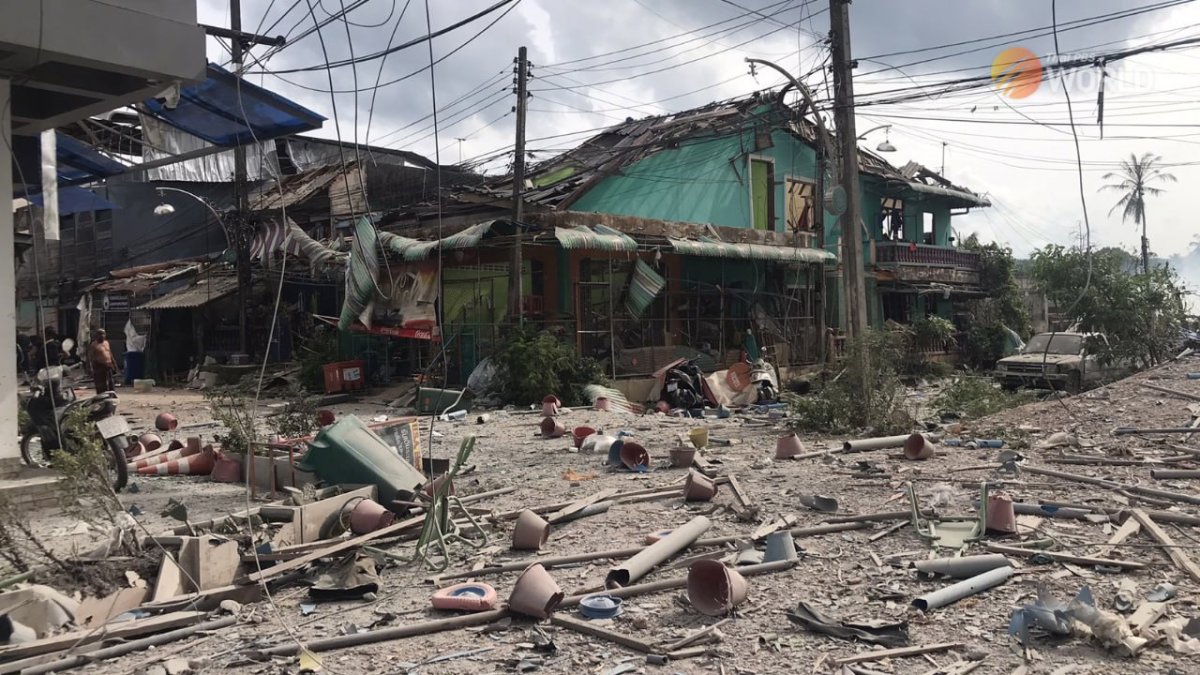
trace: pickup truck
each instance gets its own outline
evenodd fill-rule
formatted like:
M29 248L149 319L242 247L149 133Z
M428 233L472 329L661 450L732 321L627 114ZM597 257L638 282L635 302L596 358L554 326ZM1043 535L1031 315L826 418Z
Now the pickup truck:
M1094 387L1122 376L1128 369L1125 364L1114 363L1102 364L1094 353L1089 353L1089 344L1109 343L1104 335L1096 333L1056 332L1037 334L1030 339L1021 353L1001 359L997 362L994 377L1007 390L1013 390L1023 387L1062 390L1074 393Z

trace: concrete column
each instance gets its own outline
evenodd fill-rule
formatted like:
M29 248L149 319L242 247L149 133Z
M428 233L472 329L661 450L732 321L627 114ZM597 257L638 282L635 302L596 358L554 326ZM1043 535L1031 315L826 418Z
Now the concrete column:
M0 477L6 477L18 470L21 463L18 440L18 384L16 368L16 303L14 225L11 196L5 196L0 205ZM7 79L0 78L0 188L10 195L12 186L11 125L10 85Z

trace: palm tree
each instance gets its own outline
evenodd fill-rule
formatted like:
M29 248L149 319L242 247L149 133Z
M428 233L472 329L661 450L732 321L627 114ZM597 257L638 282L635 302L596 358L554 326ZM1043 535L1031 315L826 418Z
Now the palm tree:
M1116 179L1117 182L1104 185L1099 189L1117 191L1123 193L1121 197L1110 211L1110 215L1118 209L1122 210L1122 221L1133 220L1134 224L1141 227L1141 245L1143 273L1148 273L1149 263L1149 249L1146 226L1145 201L1147 196L1156 196L1164 191L1153 183L1178 182L1175 176L1162 170L1159 166L1163 158L1148 152L1139 157L1132 153L1128 160L1121 160L1119 171L1105 174L1103 180Z

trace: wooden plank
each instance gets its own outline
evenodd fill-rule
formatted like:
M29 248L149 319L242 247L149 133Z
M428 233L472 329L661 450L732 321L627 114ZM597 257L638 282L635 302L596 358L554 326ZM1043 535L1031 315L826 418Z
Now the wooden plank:
M28 642L0 647L0 659L8 660L55 652L78 645L113 639L124 639L177 628L197 622L206 616L206 612L189 611L172 613L130 621L124 621L105 625L96 630L79 630Z
M1130 537L1138 533L1141 529L1141 524L1136 519L1130 518L1125 521L1113 534L1105 545L1100 547L1100 555L1105 556L1111 555L1116 546L1123 543Z
M219 607L221 601L231 599L243 604L253 603L261 599L261 586L237 585L232 585L195 593L190 593L145 604L138 608L152 613L156 613L191 610L210 611Z
M609 641L642 653L651 654L657 651L651 644L628 635L609 630L582 620L575 619L561 614L551 616L551 623L556 625L591 637L595 637Z
M834 659L833 663L837 665L845 665L863 662L919 655L956 649L964 647L963 643L954 642L952 643L939 643L928 645L898 648L861 652L852 656Z
M1168 603L1164 602L1143 602L1127 619L1127 623L1135 634L1140 635L1150 626L1165 614L1167 609Z
M176 561L173 555L168 552L164 552L159 571L150 601L155 602L183 594L188 590L188 584L184 578L182 570Z
M231 585L238 575L240 564L237 542L212 535L205 535L198 537L190 537L184 540L180 550L179 563L189 581L187 590L196 591L203 591Z
M1200 567L1187 554L1184 549L1178 547L1171 537L1154 521L1150 515L1141 509L1136 508L1131 510L1132 517L1137 520L1146 531L1152 537L1161 545L1176 567L1185 573L1195 582L1200 582Z
M94 628L102 625L114 617L137 607L145 602L150 593L150 589L144 586L129 588L124 588L102 598L88 597L82 600L76 613L76 623L89 628Z
M609 498L617 494L619 490L615 488L609 488L580 499L552 514L545 519L551 524L555 524L591 505Z

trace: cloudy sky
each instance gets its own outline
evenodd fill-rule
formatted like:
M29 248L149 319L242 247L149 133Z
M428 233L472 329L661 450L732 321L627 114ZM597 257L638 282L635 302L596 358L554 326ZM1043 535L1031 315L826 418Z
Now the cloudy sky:
M487 170L502 171L511 157L513 130L512 62L519 46L527 46L534 67L528 127L529 147L540 160L585 139L586 132L631 117L662 114L777 86L782 79L769 73L749 74L744 57L771 59L804 77L819 99L829 94L828 52L822 41L830 29L827 0L610 0L595 2L517 0L474 22L433 40L434 77L431 81L426 42L356 65L325 69L325 63L371 54L439 29L491 6L497 0L444 0L429 2L429 17L424 0L242 0L244 29L293 36L283 50L255 46L247 76L330 117L321 135L416 151L447 163L475 159ZM883 123L897 152L886 157L897 166L912 159L937 170L943 165L950 180L988 195L996 206L955 218L955 228L1010 244L1019 255L1050 242L1077 243L1084 216L1065 92L1072 96L1082 158L1083 178L1093 245L1139 246L1133 225L1108 212L1118 196L1098 191L1105 175L1131 154L1154 153L1179 180L1147 206L1152 250L1162 255L1185 253L1198 229L1188 195L1200 174L1197 147L1200 142L1200 48L1145 54L1106 64L1104 139L1097 124L1098 67L1074 71L1065 83L1048 80L1026 99L1007 99L991 86L944 94L938 86L952 80L987 75L998 52L1020 46L1052 61L1051 0L855 0L850 9L860 132ZM1193 0L1058 0L1059 48L1065 58L1088 57L1200 36L1200 3ZM199 0L201 22L228 26L229 0ZM316 33L313 25L355 4L347 22L335 19ZM210 38L209 59L228 62L227 48ZM885 139L881 129L861 142L871 149ZM432 116L436 91L439 125L436 144Z

